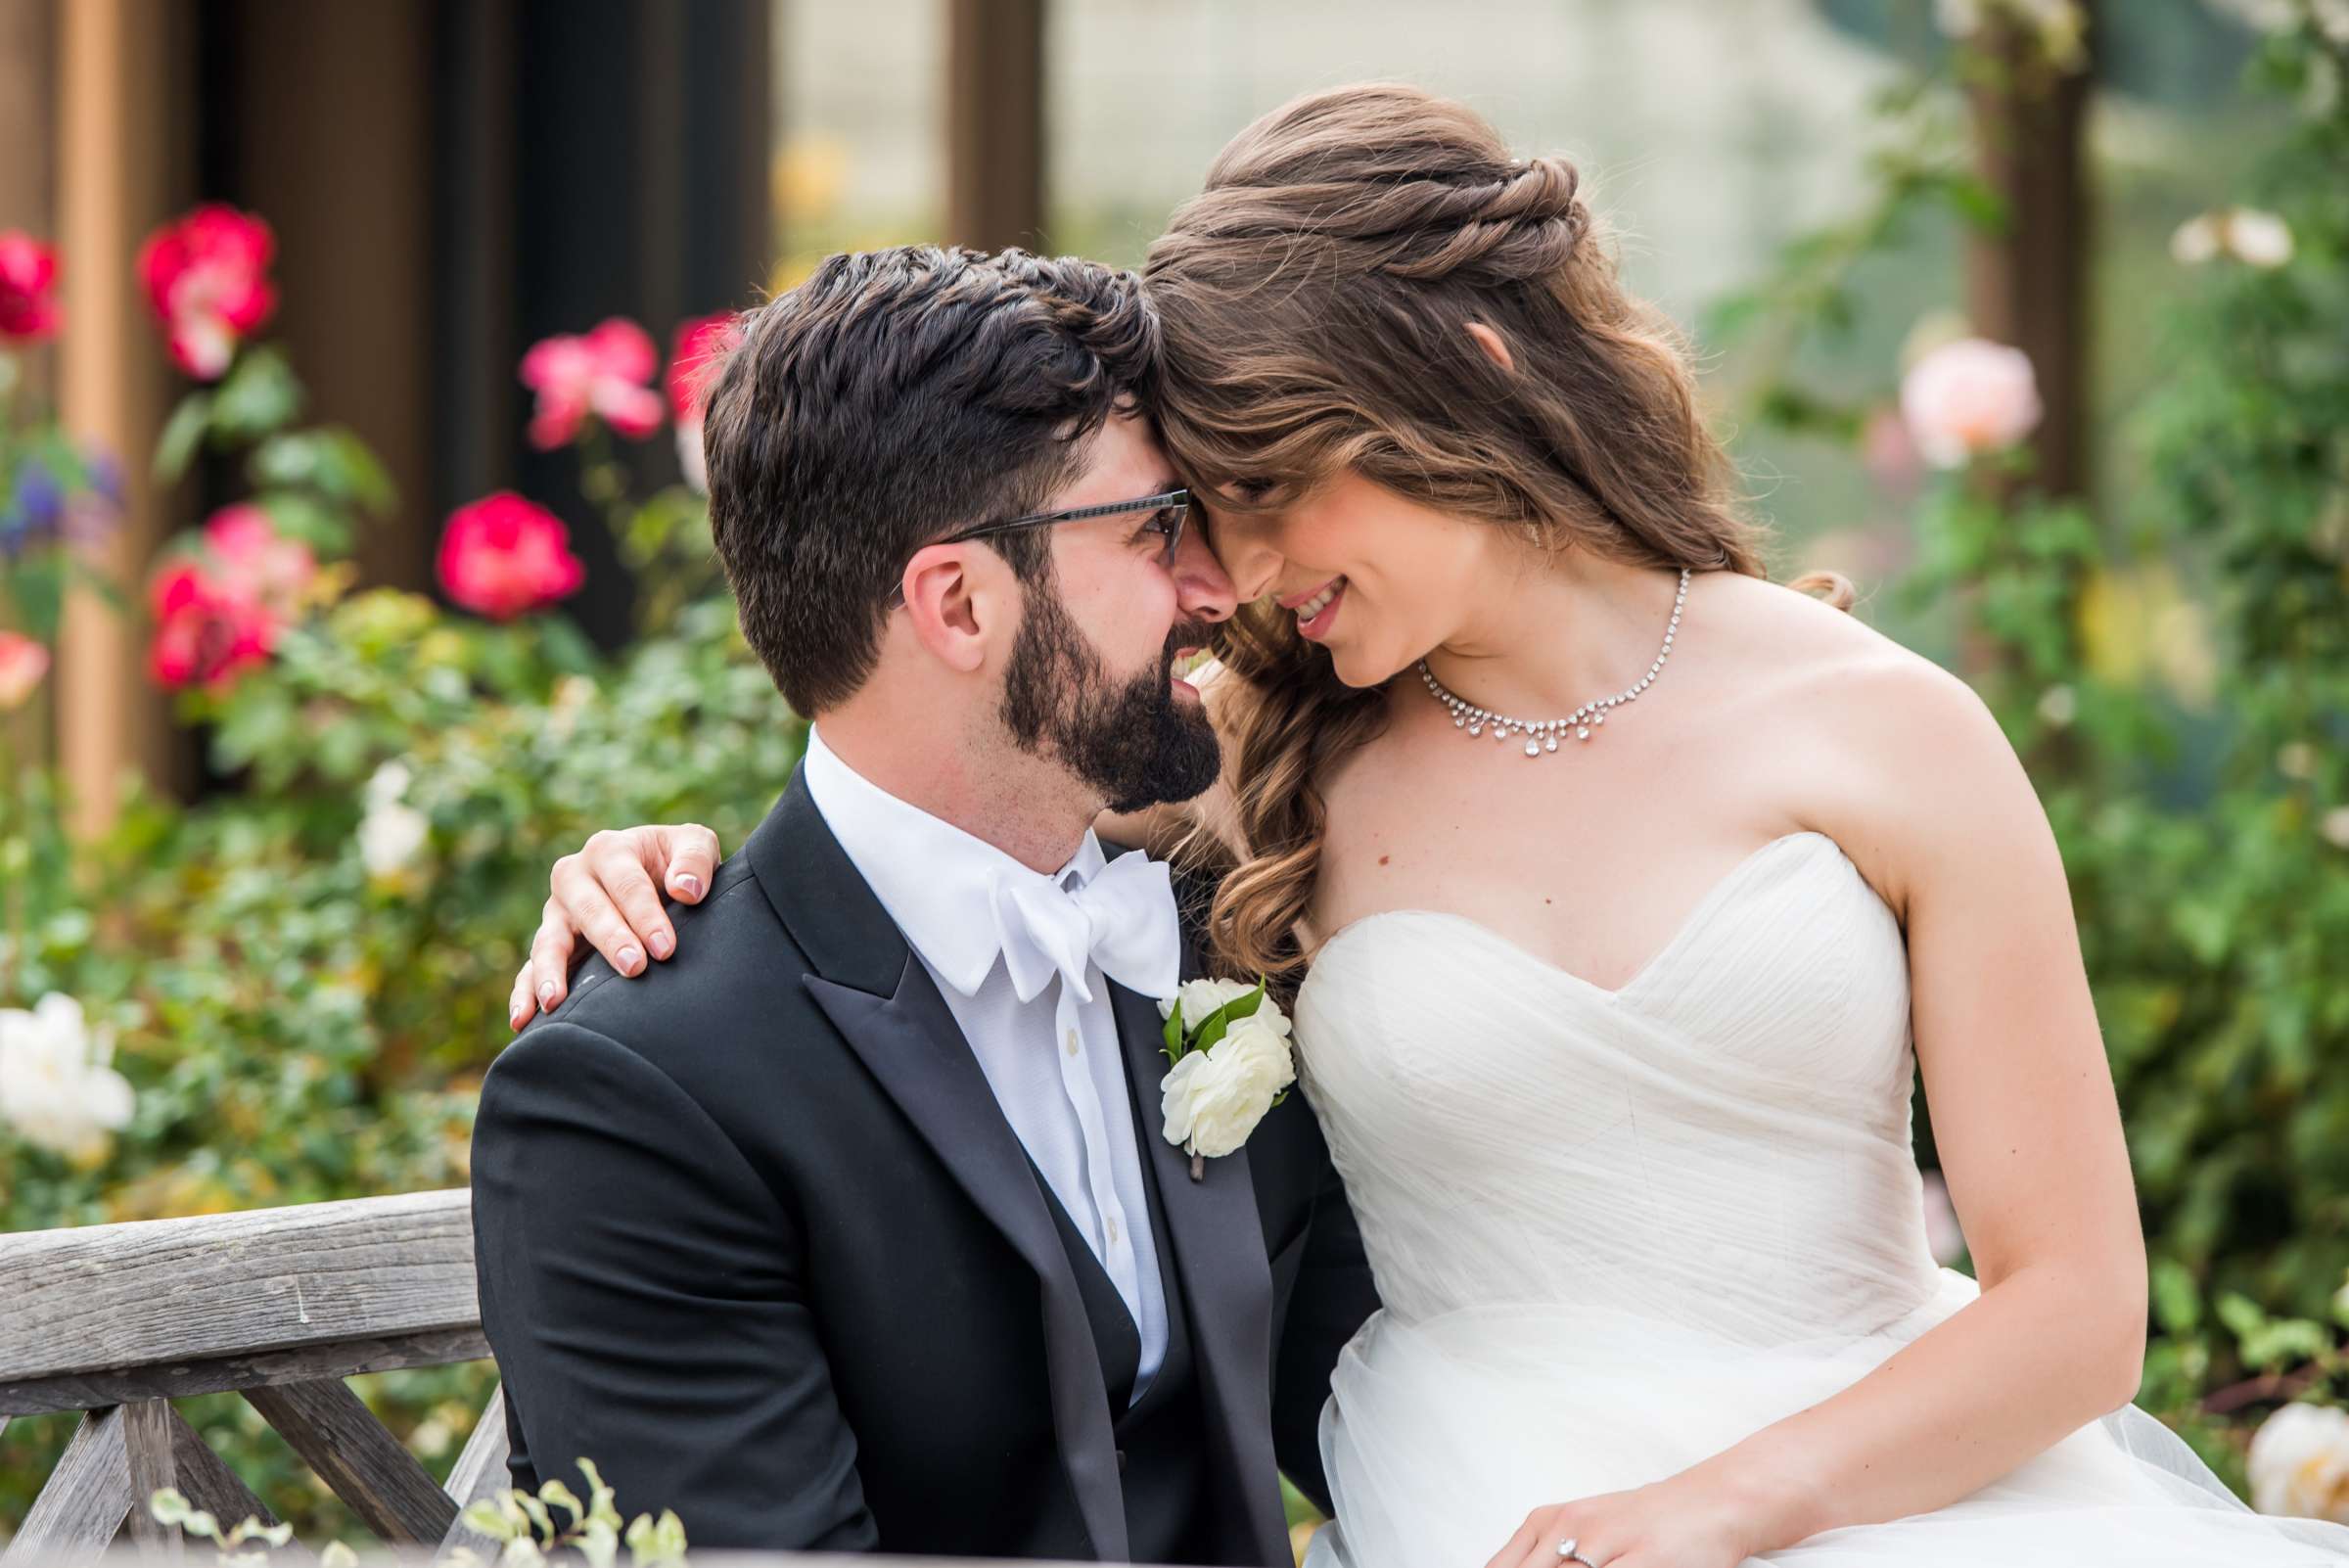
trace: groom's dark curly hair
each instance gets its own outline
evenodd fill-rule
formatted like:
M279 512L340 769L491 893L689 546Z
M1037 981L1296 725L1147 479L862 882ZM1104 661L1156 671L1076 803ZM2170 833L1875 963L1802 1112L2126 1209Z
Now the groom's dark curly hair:
M871 673L892 596L911 554L960 528L1039 510L1080 472L1091 437L1115 411L1155 407L1160 332L1133 274L1081 259L921 246L832 255L805 283L751 311L708 401L704 437L714 540L738 601L744 633L788 701L802 714L817 715L852 695ZM1050 554L1041 530L1020 530L988 540L1029 584L1048 576Z

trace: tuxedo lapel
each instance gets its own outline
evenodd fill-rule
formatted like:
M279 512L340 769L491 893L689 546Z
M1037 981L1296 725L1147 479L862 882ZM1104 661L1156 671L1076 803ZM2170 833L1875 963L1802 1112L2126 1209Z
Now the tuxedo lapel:
M1104 1376L1080 1288L1030 1163L938 988L853 866L796 774L780 803L744 846L763 890L814 969L803 979L806 991L975 1206L1037 1274L1059 1456L1099 1557L1113 1561L1127 1556L1126 1520Z
M1166 1232L1158 1240L1173 1253L1175 1274L1184 1294L1208 1428L1238 1487L1262 1562L1286 1560L1288 1545L1270 1431L1272 1280L1245 1148L1205 1162L1201 1180L1192 1180L1190 1157L1164 1137L1160 1085L1171 1066L1163 1053L1163 1023L1153 1000L1113 983L1112 999L1137 1111L1135 1133L1159 1188Z

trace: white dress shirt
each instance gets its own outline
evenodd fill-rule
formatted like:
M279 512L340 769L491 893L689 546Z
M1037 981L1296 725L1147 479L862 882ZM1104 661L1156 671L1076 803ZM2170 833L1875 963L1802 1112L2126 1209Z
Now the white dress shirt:
M1028 1002L1019 999L994 916L998 888L1056 887L1073 892L1099 876L1108 862L1091 830L1057 876L1048 879L988 843L897 798L853 770L811 729L803 764L805 782L825 822L941 990L1008 1123L1124 1300L1139 1331L1141 1355L1132 1396L1137 1401L1164 1360L1169 1331L1124 1057L1107 985L1097 965L1087 959L1083 998L1056 973Z

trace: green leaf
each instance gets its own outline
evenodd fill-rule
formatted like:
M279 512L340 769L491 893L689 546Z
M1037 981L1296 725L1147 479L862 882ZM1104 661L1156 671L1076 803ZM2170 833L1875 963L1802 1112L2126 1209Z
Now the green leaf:
M1178 995L1162 1029L1164 1051L1171 1063L1177 1062L1184 1053L1182 1039L1183 1034L1180 999Z
M1255 989L1220 1007L1203 1022L1192 1036L1191 1048L1198 1050L1210 1049L1224 1038L1232 1023L1255 1013L1262 1004L1266 994L1266 985L1261 981Z
M2267 1315L2255 1302L2237 1292L2227 1292L2219 1297L2213 1309L2220 1321L2240 1339L2246 1339L2261 1332L2267 1325Z
M2174 1336L2189 1335L2198 1328L2201 1318L2201 1298L2198 1286L2191 1271L2175 1259L2163 1258L2155 1261L2151 1267L2150 1291L2155 1316L2164 1332Z
M515 1489L512 1494L513 1502L523 1510L538 1533L551 1540L555 1537L556 1531L547 1508L538 1499L520 1489Z
M500 1542L511 1542L519 1532L519 1526L494 1499L484 1499L469 1506L462 1515L466 1523L479 1532Z
M190 1501L175 1488L166 1487L154 1492L149 1500L149 1511L154 1519L166 1526L181 1525L192 1512Z
M246 352L217 391L213 421L216 431L226 438L254 440L280 429L299 411L303 393L282 352L272 347L258 347Z
M585 1516L585 1506L571 1489L559 1480L548 1480L540 1487L538 1496L543 1502L566 1509L570 1516L572 1526L576 1528Z
M65 583L73 566L69 552L59 550L30 554L0 574L0 577L16 607L17 626L39 642L54 644L61 624Z
M169 418L159 439L154 465L155 478L162 486L174 485L182 478L210 426L212 415L213 393L199 390L183 397Z

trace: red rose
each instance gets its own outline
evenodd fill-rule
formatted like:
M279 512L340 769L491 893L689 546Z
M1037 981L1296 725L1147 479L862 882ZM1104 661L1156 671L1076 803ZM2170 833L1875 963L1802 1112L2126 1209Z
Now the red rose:
M739 318L729 311L685 321L677 330L666 383L675 423L679 464L688 484L697 492L707 493L706 467L703 446L703 421L708 395L732 349L741 343L742 331Z
M161 683L173 689L200 683L216 692L226 689L245 669L267 661L274 647L279 624L263 604L217 581L200 561L184 558L167 565L151 583L151 609L156 628L150 652L150 670Z
M501 622L541 607L577 590L584 578L583 565L569 550L567 526L555 515L512 492L498 492L457 510L448 520L437 558L438 581L453 603Z
M172 357L185 373L202 381L216 380L226 371L240 343L264 323L275 309L276 293L266 273L274 252L274 234L263 220L222 205L207 205L152 234L140 252L136 268L154 312L166 329Z
M256 505L241 504L223 508L209 518L204 528L205 548L218 569L216 579L229 594L259 603L278 621L296 618L316 574L315 558L307 544L281 536L266 512Z
M61 312L56 294L57 253L19 230L0 231L0 341L30 343L52 337L60 326Z
M708 395L730 351L740 343L742 335L739 318L732 312L721 312L682 322L674 335L671 359L666 379L671 414L680 423L700 424Z
M558 335L541 341L528 351L521 365L521 381L539 394L529 434L532 445L547 451L574 440L585 416L592 413L617 433L631 439L643 439L659 428L663 416L660 396L647 385L658 368L654 343L641 327L623 318L611 318L584 335Z
M50 668L50 656L43 643L14 631L0 628L0 713L15 708L24 703Z

